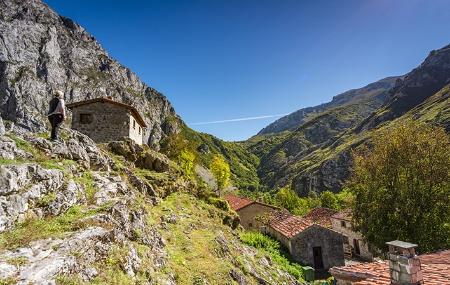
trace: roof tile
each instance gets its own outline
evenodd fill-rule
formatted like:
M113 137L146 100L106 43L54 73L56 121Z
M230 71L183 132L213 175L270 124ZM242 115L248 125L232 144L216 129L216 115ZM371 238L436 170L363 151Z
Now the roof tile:
M390 284L389 266L387 261L377 261L379 262L363 263L339 267L334 267L329 271L335 276L343 276L347 279L355 280L352 284L357 285L361 285ZM450 249L438 252L419 256L423 273L424 283L428 285L441 284L450 284Z

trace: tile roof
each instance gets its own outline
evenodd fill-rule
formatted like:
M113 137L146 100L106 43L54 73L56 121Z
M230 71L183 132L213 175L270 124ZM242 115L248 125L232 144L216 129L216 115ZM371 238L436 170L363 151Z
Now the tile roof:
M97 103L108 103L113 104L126 109L130 111L133 115L136 120L142 127L146 128L147 126L144 120L136 108L130 105L116 101L110 98L102 97L92 99L71 103L66 105L67 108L71 109L80 106L88 104Z
M331 221L331 217L336 214L339 213L335 210L323 207L316 207L318 208L311 209L303 218L307 219L311 221L324 227L331 228L332 226Z
M227 195L225 198L225 200L227 200L231 208L235 211L237 211L251 204L255 203L255 201L253 201L247 198L240 197L233 195Z
M269 222L269 226L286 237L290 238L305 230L313 224L312 222L306 219L296 216L292 215L286 211L274 211L271 216Z
M353 281L353 285L374 285L378 284L383 285L390 285L389 266L387 261L377 261L379 262L363 263L339 267L333 267L329 272L336 277ZM431 285L446 284L450 284L450 250L447 250L419 256L424 280L424 284Z
M225 196L225 200L227 200L233 210L237 211L249 205L253 204L257 204L265 206L271 208L275 210L278 210L279 208L275 206L263 203L263 202L258 201L254 201L250 199L244 197L240 197L233 195L229 195Z
M342 220L351 221L352 217L352 214L350 209L345 209L345 210L338 212L332 216L332 218L338 219Z

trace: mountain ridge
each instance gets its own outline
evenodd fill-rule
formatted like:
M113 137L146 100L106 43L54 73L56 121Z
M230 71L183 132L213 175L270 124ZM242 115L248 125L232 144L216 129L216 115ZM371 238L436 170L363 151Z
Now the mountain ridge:
M425 114L411 115L410 112L421 112L419 106L443 90L450 80L450 49L448 45L440 49L431 52L419 66L403 76L389 78L391 85L381 91L383 102L378 101L373 105L362 96L360 100L345 102L336 107L326 108L321 105L317 106L319 111L314 114L314 107L306 108L310 112L303 116L305 108L292 113L301 115L284 126L279 124L290 116L282 118L264 129L257 135L243 143L249 151L259 157L260 161L257 170L262 184L270 188L276 188L289 185L298 193L303 196L311 191L315 192L330 191L336 192L342 189L344 182L349 175L352 163L351 152L360 145L368 143L368 134L373 133L376 129L395 122L399 118L405 117L420 119L425 118ZM425 123L439 124L448 130L450 124L447 115L450 104L444 95L444 99L432 101L427 107L434 114L429 114L430 119ZM346 96L365 90L370 84L362 88L350 90L334 97L337 103L340 95ZM279 133L269 131L279 129Z

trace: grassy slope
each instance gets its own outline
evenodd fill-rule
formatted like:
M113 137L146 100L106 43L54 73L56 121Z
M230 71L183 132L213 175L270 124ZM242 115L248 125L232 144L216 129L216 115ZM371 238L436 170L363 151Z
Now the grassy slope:
M260 158L258 172L263 184L273 187L277 185L277 181L286 179L288 182L293 176L303 173L308 173L318 168L325 161L336 158L340 154L366 142L377 129L357 133L352 129L368 115L361 112L367 102L362 101L360 104L334 108L314 117L305 123L293 132L286 132L275 134L255 136L243 144L250 151ZM398 121L413 118L428 123L440 124L449 130L450 118L449 85L398 119L382 124L378 129L394 125ZM384 112L383 107L376 112ZM346 123L350 127L345 127Z
M234 269L246 276L247 284L259 284L255 278L250 277L249 271L253 270L260 276L274 284L286 284L286 278L277 272L279 267L275 264L271 265L271 270L261 266L261 259L266 257L266 253L262 250L252 250L242 245L237 232L232 231L229 227L222 224L221 219L214 207L189 195L181 193L174 193L165 199L162 203L151 210L152 218L151 222L158 227L167 243L167 248L169 256L169 261L167 265L167 270L174 272L176 281L180 284L203 284L200 280L208 280L209 284L236 284L230 275L230 270ZM158 222L163 217L171 214L175 213L178 217L177 222L168 224L166 229ZM221 245L221 241L226 241L226 246ZM250 254L253 251L256 255Z
M229 164L232 174L231 178L234 186L244 189L254 189L259 187L259 180L256 172L256 168L259 163L259 159L253 154L248 151L240 144L232 142L226 142L208 134L197 132L184 125L183 124L181 131L178 135L167 138L163 143L162 151L174 159L177 155L176 150L187 148L196 155L196 162L208 168L213 157L218 154L224 157ZM199 147L206 147L210 150L206 153L200 152Z
M285 268L275 263L269 266L265 260L269 257L266 251L245 246L238 237L242 230L233 230L222 221L230 213L204 201L190 193L176 192L161 200L158 205L152 206L141 193L136 193L135 207L144 207L146 214L148 226L155 227L165 240L165 249L168 254L167 263L155 273L155 281L172 273L178 284L236 284L230 274L230 270L234 270L244 277L248 284L259 284L254 275L263 278L273 284L289 284L290 277L279 270ZM86 204L73 206L63 214L56 216L47 216L43 218L30 217L13 229L0 234L0 250L17 248L26 246L33 241L49 238L62 238L75 231L91 226L86 218L109 211L111 202L96 208L88 199ZM83 282L75 276L59 276L57 284L137 284L138 280L145 280L146 276L145 263L154 264L148 259L152 256L146 253L151 249L143 244L133 242L144 265L142 272L138 272L137 281L130 278L123 270L123 264L128 253L127 245L116 244L109 252L106 260L92 264L101 274L89 283ZM56 168L64 171L67 178L73 178L85 187L88 197L97 191L93 186L92 176L87 172L79 177L73 177L68 168L77 165L73 160L48 159L45 154L38 151L27 142L15 136L11 136L20 148L33 153L34 158L29 161L9 161L5 164L20 164L28 162L35 162L46 168ZM117 166L116 174L120 174L126 181L126 176L122 170L127 169L132 171L141 178L157 184L167 179L166 173L158 173L138 168L121 157L110 154ZM54 199L54 193L50 193L37 202L43 207ZM176 215L176 223L164 222L168 215Z

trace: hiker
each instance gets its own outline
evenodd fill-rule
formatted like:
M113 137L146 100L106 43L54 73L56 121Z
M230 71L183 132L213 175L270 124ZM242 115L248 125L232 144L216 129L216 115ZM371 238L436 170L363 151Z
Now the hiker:
M58 139L58 134L59 128L62 123L66 118L65 104L63 98L64 94L61 90L56 90L54 93L54 97L49 103L49 107L48 118L50 122L52 128L51 133L51 141L57 141Z

